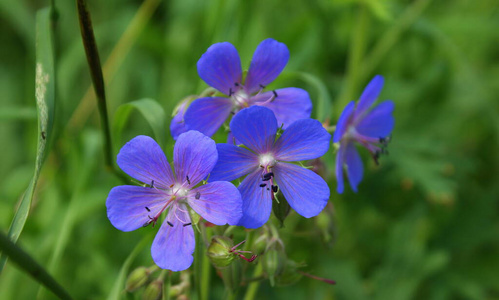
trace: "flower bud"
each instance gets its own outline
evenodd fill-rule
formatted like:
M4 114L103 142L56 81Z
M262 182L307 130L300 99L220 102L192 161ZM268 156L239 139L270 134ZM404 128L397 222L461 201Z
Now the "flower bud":
M148 282L150 273L149 269L145 267L141 266L132 271L128 277L126 283L126 288L125 286L126 291L131 292L132 292L138 289L143 286Z
M275 278L280 275L283 271L286 263L286 255L282 248L283 247L277 247L271 246L265 253L262 258L263 267L270 281L271 286L275 286Z
M161 280L154 280L147 286L143 293L142 298L144 300L157 300L161 299L163 290L163 281Z
M233 243L232 240L227 237L221 236L213 236L210 245L208 246L207 253L208 256L213 265L217 268L224 268L231 264L235 257L236 257L235 252L231 251Z
M303 267L303 264L299 264L291 260L287 260L283 271L280 275L276 277L276 285L279 286L283 286L292 285L299 281L303 276L300 272L299 274L298 268Z

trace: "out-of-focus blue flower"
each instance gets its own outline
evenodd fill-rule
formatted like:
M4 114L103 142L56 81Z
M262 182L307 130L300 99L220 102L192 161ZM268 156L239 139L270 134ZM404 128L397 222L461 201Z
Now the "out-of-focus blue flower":
M330 195L330 191L326 182L318 175L312 171L290 162L314 159L323 155L328 151L331 136L317 120L309 119L297 120L287 127L276 141L276 135L279 125L273 112L267 108L258 105L242 110L231 120L230 127L234 137L249 149L229 144L217 144L219 159L210 176L210 180L233 180L246 175L238 188L241 193L243 204L243 215L238 225L250 228L257 228L265 224L270 215L275 192L280 189L290 206L301 215L308 218L318 215L326 205Z
M361 158L354 144L358 143L370 151L376 163L378 162L379 155L386 151L385 147L394 126L394 119L392 114L394 107L394 103L388 100L381 103L371 109L371 107L378 97L382 89L384 80L382 76L376 75L371 81L364 90L357 105L352 101L346 106L339 119L333 138L333 143L341 143L336 158L336 174L338 183L337 192L342 193L344 189L343 167L345 166L348 178L352 189L357 193L357 187L363 177L363 166Z
M188 99L181 102L176 109L176 110L175 114L170 124L170 130L173 140L177 140L178 136L183 133L187 131L188 131L185 125L184 116L187 104L189 103Z
M148 185L146 186L117 186L111 190L106 202L108 218L117 229L124 231L131 231L150 224L154 225L163 212L167 210L167 215L152 244L151 253L154 261L159 267L175 271L185 270L192 264L195 241L191 218L188 210L188 206L208 221L216 225L237 224L242 214L242 203L240 193L234 185L228 182L217 181L195 187L206 177L216 164L218 156L215 142L210 138L196 131L189 131L180 135L175 145L173 162L175 173L174 175L167 159L160 147L152 138L145 136L136 137L123 146L118 155L117 162L121 169L134 178Z
M272 39L266 39L260 43L254 54L244 82L240 59L236 48L228 42L214 44L202 55L197 64L198 74L209 85L228 97L206 97L197 99L189 106L184 116L187 129L197 130L209 136L213 135L223 123L231 114L235 114L240 110L254 105L265 106L273 111L277 119L279 125L284 124L284 129L296 120L310 117L312 104L308 94L305 90L292 87L263 92L264 88L273 81L283 70L289 59L289 52L285 44L276 41Z

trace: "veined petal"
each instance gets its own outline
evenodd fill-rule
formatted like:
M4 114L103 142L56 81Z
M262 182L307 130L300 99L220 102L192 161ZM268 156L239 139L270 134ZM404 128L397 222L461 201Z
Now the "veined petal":
M209 177L210 182L213 181L231 181L243 176L251 172L259 167L258 157L250 151L244 148L226 144L217 144L218 160Z
M318 120L310 119L301 119L291 124L283 133L274 146L276 159L282 161L297 161L313 159L322 156L328 151L331 138L331 136Z
M266 223L270 216L272 204L271 193L272 191L266 189L270 186L259 187L261 183L262 185L261 171L257 170L247 176L241 183L238 188L241 194L243 205L242 209L243 211L243 215L238 224L247 228L256 228L260 227Z
M292 208L299 214L307 218L313 217L319 214L327 204L330 196L330 191L326 182L319 175L312 171L296 165L287 163L279 163L274 167L275 179L282 193Z
M266 86L272 82L282 71L286 65L289 59L289 51L286 45L270 38L261 42L255 51L249 68L245 82L245 88L250 94L259 91L262 87L260 86Z
M312 104L308 92L299 88L290 87L267 92L258 95L251 98L251 102L255 105L262 105L272 110L276 117L279 126L284 124L283 128L285 129L296 120L310 118L312 109ZM275 97L271 102L265 102L273 97Z
M109 219L112 225L118 229L126 232L134 230L144 226L152 218L159 213L170 197L164 191L153 188L138 186L129 186L127 185L114 187L110 192L106 201L107 213Z
M197 99L191 103L184 116L185 125L188 130L196 130L208 136L212 136L219 128L228 117L232 108L232 104L230 99L221 97L206 97Z
M188 192L188 203L192 209L208 221L216 225L223 225L227 224L236 226L242 215L242 202L240 193L236 187L232 183L225 181L216 181L198 187Z
M170 131L172 136L174 140L176 140L180 134L186 132L187 130L184 119L185 110L186 104L187 106L187 101L183 101L178 108L177 112L173 118L170 124Z
M344 109L342 113L339 118L334 134L333 138L333 142L336 143L340 142L341 139L347 129L351 116L352 116L355 105L355 101L351 101Z
M347 169L347 175L351 186L353 191L358 192L357 186L361 181L363 177L363 164L360 156L356 148L354 143L347 143L345 151L345 161Z
M218 156L215 142L210 138L197 131L192 130L180 135L174 147L174 165L176 177L178 182L185 182L188 175L189 176L190 186L194 186L207 176L211 171L217 162Z
M240 58L236 49L233 45L227 42L223 42L211 45L198 61L197 66L199 76L208 84L226 95L230 95L230 88L234 89L236 87L235 83L241 84L242 74Z
M343 193L344 189L344 180L343 171L345 160L345 154L346 142L342 143L341 142L336 157L336 165L335 170L337 182L337 191L339 194Z
M146 184L153 184L158 187L166 188L174 182L172 171L167 159L161 148L151 137L145 136L137 136L124 145L121 149L117 157L117 163L123 171L132 177Z
M392 114L394 107L394 103L391 101L384 101L378 105L372 110L366 114L364 118L357 124L356 129L360 134L371 137L378 138L383 138L389 135L393 129L394 125L394 118Z
M364 90L360 98L355 111L355 117L356 119L360 117L366 113L378 97L382 89L384 82L384 78L380 75L376 75L369 83Z
M272 148L277 130L277 121L272 111L268 108L257 106L252 106L242 110L234 116L230 124L231 130L236 139L249 148L259 154L268 152Z
M193 261L193 254L195 246L194 231L192 225L183 226L189 222L190 222L190 217L185 206L177 207L176 205L171 208L165 221L161 226L154 240L151 248L151 252L154 262L161 268L173 271L181 271L190 267Z

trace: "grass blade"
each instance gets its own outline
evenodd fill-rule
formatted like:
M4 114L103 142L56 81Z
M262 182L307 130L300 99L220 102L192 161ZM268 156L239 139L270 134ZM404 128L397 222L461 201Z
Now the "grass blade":
M34 174L27 189L24 193L20 204L9 229L8 237L15 243L18 239L25 225L28 216L39 175L44 161L47 142L52 137L52 128L54 116L55 98L55 83L52 30L50 20L50 8L45 8L37 11L36 22L36 68L35 91L36 102L38 114L38 140L36 160ZM0 272L2 271L7 259L4 254L0 259Z

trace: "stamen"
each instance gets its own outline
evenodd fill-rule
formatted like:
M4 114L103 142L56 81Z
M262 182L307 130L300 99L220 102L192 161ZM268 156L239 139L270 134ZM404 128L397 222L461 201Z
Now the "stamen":
M167 221L167 223L170 227L174 227L174 226L171 222Z
M279 97L278 96L277 92L274 90L272 90L274 97L275 98Z
M187 174L186 179L189 185L191 184L190 180L188 175Z
M275 193L279 192L278 191L278 186L276 185L272 185L272 191Z
M263 175L263 181L267 181L271 179L272 176L273 178L274 174L273 172L270 172Z
M152 180L151 183L151 188L154 188L154 180Z
M151 211L146 205L145 209L149 212Z
M193 223L187 223L183 224L183 228L184 227L191 225Z
M197 192L195 195L195 199L197 200L200 199L201 194L199 193L201 192Z
M262 187L265 187L266 185L266 183L263 183L258 186Z

